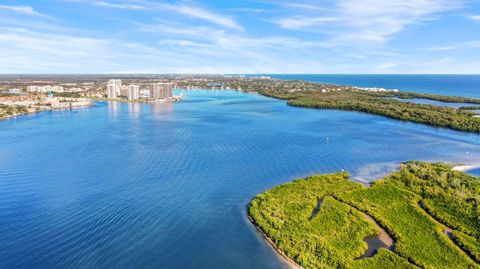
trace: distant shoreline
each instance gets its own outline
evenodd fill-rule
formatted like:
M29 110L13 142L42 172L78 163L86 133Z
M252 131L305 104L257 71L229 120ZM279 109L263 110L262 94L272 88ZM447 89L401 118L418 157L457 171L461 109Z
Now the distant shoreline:
M455 171L466 172L477 169L480 169L480 163L476 163L478 164L464 164L455 166L451 169Z
M9 115L5 115L0 117L0 121L5 120L6 120L20 116L28 115L31 114L35 114L46 111L56 111L72 109L81 108L91 107L94 104L92 103L93 104L82 106L63 107L61 108L37 108L37 109L33 111L34 110L24 112L11 114Z

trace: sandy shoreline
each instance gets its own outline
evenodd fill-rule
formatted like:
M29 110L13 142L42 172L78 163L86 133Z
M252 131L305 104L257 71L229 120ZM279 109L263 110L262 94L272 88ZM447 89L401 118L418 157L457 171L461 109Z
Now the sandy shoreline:
M465 172L471 170L478 169L480 168L480 164L478 163L476 164L462 165L458 165L453 167L452 170L456 171Z

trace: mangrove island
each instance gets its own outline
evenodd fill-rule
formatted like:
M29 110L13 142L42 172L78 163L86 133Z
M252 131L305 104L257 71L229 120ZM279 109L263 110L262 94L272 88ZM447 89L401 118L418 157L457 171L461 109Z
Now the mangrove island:
M297 179L279 186L260 194L251 201L248 212L251 220L259 230L280 253L296 263L297 267L312 268L480 268L480 181L475 177L462 172L452 170L452 166L442 163L431 163L412 161L403 163L399 170L375 181L368 187L350 180L347 172L311 176L304 179Z

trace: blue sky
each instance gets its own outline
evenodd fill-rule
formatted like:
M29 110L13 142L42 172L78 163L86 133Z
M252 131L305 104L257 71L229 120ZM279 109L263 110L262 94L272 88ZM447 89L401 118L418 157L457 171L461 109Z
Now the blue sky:
M136 0L50 0L26 1L0 0L0 73L370 73L480 73L480 0L351 0L281 1L277 0L215 1L186 0L182 1Z

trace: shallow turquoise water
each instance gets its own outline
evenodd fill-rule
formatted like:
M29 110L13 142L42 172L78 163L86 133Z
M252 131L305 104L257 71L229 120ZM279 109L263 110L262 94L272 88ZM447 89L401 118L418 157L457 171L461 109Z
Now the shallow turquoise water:
M185 93L184 101L173 104L136 104L100 102L90 109L55 111L20 117L0 122L0 246L0 268L265 268L281 268L285 265L266 244L246 218L246 206L253 196L281 183L311 174L334 172L344 169L350 171L355 180L368 181L396 168L400 162L413 159L473 163L480 162L480 136L393 120L361 113L287 107L285 102L251 94L232 92L195 91Z

